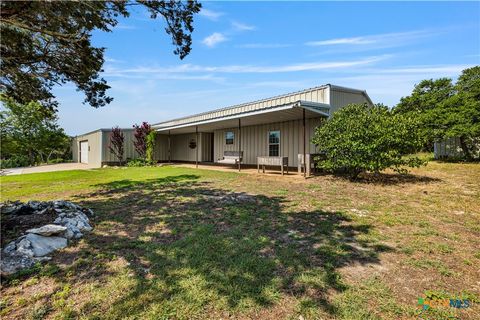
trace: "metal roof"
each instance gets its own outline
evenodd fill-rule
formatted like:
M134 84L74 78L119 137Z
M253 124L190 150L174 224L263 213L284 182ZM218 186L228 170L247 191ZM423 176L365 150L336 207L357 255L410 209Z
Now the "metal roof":
M279 95L272 97L226 107L213 110L171 120L158 123L151 125L156 129L170 126L197 122L203 120L221 118L227 115L231 115L243 113L246 110L258 110L293 102L292 98L304 94L324 89L329 89L330 83L325 85L319 86L295 92ZM283 101L277 104L276 101ZM295 99L296 101L301 99Z
M187 125L193 125L207 121L219 121L226 118L232 117L243 117L256 112L264 110L272 110L272 108L280 108L283 106L301 102L304 107L308 103L317 105L313 109L321 107L325 109L330 109L331 95L331 91L341 91L354 93L364 95L368 101L372 102L365 91L356 89L327 84L324 85L263 99L222 108L210 111L192 115L158 123L152 125L153 128L159 131L165 130L169 128L183 127Z
M237 127L240 118L243 126L247 126L302 119L304 109L306 118L325 117L329 117L330 106L322 103L318 103L307 101L296 101L294 102L275 106L258 110L253 110L215 118L198 121L191 123L191 122L162 127L154 128L161 133L171 133L175 134L195 132L197 126L200 131L206 132L210 132L214 130Z

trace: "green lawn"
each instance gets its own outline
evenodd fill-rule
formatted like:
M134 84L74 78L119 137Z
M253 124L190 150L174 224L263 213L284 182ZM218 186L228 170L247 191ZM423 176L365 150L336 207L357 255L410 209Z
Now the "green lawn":
M92 221L95 229L81 240L55 255L52 262L35 268L26 273L3 281L0 313L3 319L41 318L64 319L193 319L199 318L307 319L418 319L420 309L417 305L418 298L434 294L450 297L465 297L474 302L471 308L462 310L446 307L429 309L428 318L443 319L451 314L466 319L480 319L479 283L480 279L480 165L432 163L405 177L386 175L379 180L353 182L337 177L323 176L305 180L298 177L275 177L173 167L104 169L88 171L72 171L1 177L2 200L44 200L67 199L93 209L96 214ZM224 197L232 192L247 192L253 196L244 200L229 200Z

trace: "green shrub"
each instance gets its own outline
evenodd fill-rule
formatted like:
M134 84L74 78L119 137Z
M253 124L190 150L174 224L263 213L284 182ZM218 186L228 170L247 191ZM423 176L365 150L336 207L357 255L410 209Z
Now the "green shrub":
M426 162L415 156L406 157L404 156L416 152L423 144L418 131L417 121L413 117L393 113L386 106L380 105L371 106L351 104L334 113L332 117L317 128L312 141L324 155L323 159L318 161L318 167L329 172L346 173L355 179L361 172L379 172L385 169L390 168L401 173L407 173L406 167L418 167Z
M146 138L146 159L147 163L152 164L154 163L154 149L156 137L156 132L153 130L149 132Z
M132 159L127 161L127 167L142 167L148 165L146 161L143 159Z
M23 155L14 155L7 159L0 159L0 168L4 169L5 168L9 168L24 167L29 166L30 162L28 157Z

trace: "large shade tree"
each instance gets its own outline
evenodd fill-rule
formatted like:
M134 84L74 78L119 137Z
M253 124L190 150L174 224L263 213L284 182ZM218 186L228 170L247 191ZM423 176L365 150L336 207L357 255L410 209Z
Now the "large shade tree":
M94 107L101 107L111 102L112 98L107 95L108 84L100 75L104 61L104 48L93 46L91 41L92 31L97 30L110 32L118 22L119 17L128 17L132 8L140 6L147 9L152 19L163 18L167 34L171 36L175 54L182 59L189 54L191 49L194 14L200 11L201 5L196 1L123 0L125 1L2 1L0 5L0 25L2 38L0 56L0 89L4 95L24 105L32 101L39 101L45 110L54 110L58 104L52 92L53 86L73 82L79 91L85 93L85 102Z

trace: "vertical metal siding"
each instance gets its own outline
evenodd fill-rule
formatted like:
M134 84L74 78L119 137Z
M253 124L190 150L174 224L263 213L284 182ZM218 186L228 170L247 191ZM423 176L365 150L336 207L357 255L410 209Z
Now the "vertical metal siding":
M101 139L102 133L100 130L88 134L77 136L72 140L72 152L74 162L80 162L79 153L80 155L79 145L81 141L88 141L89 152L88 157L88 164L95 167L101 167L102 160L101 159Z
M291 121L242 127L242 141L241 150L243 151L244 163L252 165L256 164L256 160L257 156L264 156L268 155L268 132L271 131L279 130L281 135L280 148L280 156L288 156L289 160L289 166L297 166L297 158L299 153L303 152L303 129L302 120L293 120ZM224 151L234 151L238 150L238 128L228 128L230 129L214 130L214 163L223 158ZM307 119L306 124L307 153L315 153L315 146L310 141L313 137L315 128L320 124L322 118ZM224 137L226 131L233 131L235 135L234 145L226 145Z
M460 144L460 139L457 137L451 137L453 138L448 138L444 140L435 142L434 145L434 155L435 159L448 158L456 158L464 156L463 150Z
M157 134L156 139L154 150L154 160L161 161L167 160L168 156L168 135L163 135ZM124 143L124 160L133 159L139 158L139 155L135 149L133 142L134 142L134 130L126 129L128 130L122 130L125 138ZM102 163L117 162L118 160L110 151L108 147L110 142L111 131L106 130L102 132L103 145L102 156Z
M212 139L213 133L201 133L200 135L201 145L201 149L199 150L201 154L199 161L212 162L213 160L211 151L213 147L212 144Z
M196 133L191 133L193 134L189 134L173 135L171 137L171 144L172 160L177 161L196 161L196 149L190 149L189 144L192 139L196 140ZM197 141L197 148L200 148L200 145ZM199 154L200 157L200 151Z
M370 103L362 93L358 93L343 91L335 89L332 89L330 93L330 106L331 104L330 114L349 104L355 104Z

